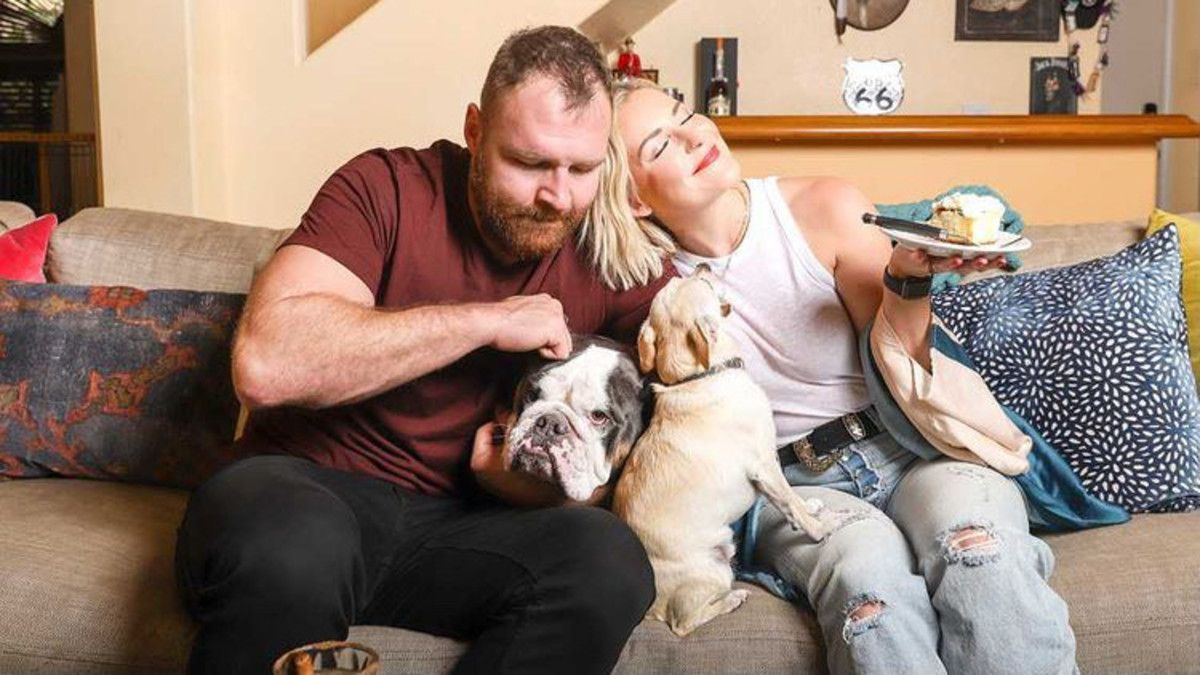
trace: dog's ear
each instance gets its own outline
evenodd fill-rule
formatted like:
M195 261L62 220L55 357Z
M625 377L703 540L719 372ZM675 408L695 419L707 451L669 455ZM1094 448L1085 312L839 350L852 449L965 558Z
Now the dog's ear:
M644 373L649 373L654 370L656 357L656 347L657 335L651 324L651 322L648 317L643 323L638 335L637 345L640 369Z
M718 339L718 322L716 318L708 316L702 316L697 318L692 328L688 333L688 342L698 363L705 369L711 368L711 353Z

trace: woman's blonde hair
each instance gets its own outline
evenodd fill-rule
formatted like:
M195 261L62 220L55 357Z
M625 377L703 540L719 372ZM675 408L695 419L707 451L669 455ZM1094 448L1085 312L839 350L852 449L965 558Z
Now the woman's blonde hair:
M635 217L629 197L636 192L629 166L624 142L619 130L619 108L631 91L647 88L661 90L655 83L640 79L630 79L613 83L613 120L605 160L602 166L598 193L579 231L580 245L605 284L615 290L626 290L650 283L663 273L663 260L675 252L676 246L670 234L653 219Z

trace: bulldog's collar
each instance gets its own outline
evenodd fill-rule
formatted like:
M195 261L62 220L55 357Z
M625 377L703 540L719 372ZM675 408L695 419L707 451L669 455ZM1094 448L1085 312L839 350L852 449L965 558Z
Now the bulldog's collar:
M671 386L676 386L714 375L729 369L739 369L744 367L744 361L739 357L735 357L715 365L704 371L682 378Z

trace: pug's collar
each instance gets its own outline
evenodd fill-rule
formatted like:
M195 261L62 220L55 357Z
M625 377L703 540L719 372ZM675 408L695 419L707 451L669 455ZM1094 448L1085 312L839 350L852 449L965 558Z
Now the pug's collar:
M693 374L679 380L671 386L676 386L714 375L729 369L740 369L744 367L744 361L739 357L734 357L713 366L701 372Z

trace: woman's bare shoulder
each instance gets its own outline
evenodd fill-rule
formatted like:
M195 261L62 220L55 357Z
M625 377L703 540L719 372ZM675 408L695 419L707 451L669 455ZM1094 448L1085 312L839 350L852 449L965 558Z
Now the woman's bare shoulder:
M869 203L861 190L847 179L831 176L804 176L802 177L781 177L778 182L780 193L791 209L798 221L810 221L827 222L831 220L840 221L842 215L846 210L855 211L861 210L862 206Z

